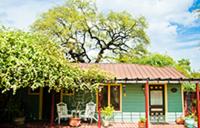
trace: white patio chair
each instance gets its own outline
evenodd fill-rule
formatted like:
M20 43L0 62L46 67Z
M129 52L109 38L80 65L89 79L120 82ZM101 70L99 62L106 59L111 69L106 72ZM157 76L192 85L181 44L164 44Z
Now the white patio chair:
M92 123L93 119L97 121L97 119L95 117L95 112L96 104L94 102L90 102L86 104L86 108L85 111L82 112L83 113L84 112L84 114L82 114L79 116L85 120L90 119L90 123Z
M58 124L60 124L60 119L63 118L68 118L72 117L72 115L68 113L67 104L62 102L61 102L57 104L57 108L58 118Z

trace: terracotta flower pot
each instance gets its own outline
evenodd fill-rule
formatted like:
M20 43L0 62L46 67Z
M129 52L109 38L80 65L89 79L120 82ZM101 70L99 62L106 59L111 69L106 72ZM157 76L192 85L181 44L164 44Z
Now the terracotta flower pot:
M177 118L176 121L177 124L184 124L184 119L180 117L181 118Z
M138 122L138 128L145 128L145 122Z
M110 124L110 122L108 121L103 121L103 125L104 127L108 127Z
M73 127L77 127L81 125L81 119L79 118L70 118L70 120L69 125Z

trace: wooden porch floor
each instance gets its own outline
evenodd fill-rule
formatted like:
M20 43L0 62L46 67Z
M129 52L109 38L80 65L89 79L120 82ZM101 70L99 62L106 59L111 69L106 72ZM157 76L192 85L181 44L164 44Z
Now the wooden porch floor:
M112 125L107 128L138 128L138 127L137 123L126 123L122 122L120 123L112 123ZM150 128L184 128L184 125L170 124L161 124L157 125L159 124L153 125L151 123ZM97 124L91 124L93 125L87 124L81 124L83 125L79 128L98 128Z
M56 124L55 126L51 127L50 126L48 123L36 122L32 123L27 123L23 126L15 126L11 124L1 124L0 122L0 128L72 128L69 126L67 126L67 124L58 125ZM108 128L138 128L138 127L137 123L126 123L122 122L120 123L112 123L111 126L107 127ZM161 124L157 125L159 124L153 125L151 123L150 128L185 128L184 125L168 124ZM77 128L98 128L97 123L90 124L88 123L81 123L83 124L79 127ZM104 128L103 126L102 128Z

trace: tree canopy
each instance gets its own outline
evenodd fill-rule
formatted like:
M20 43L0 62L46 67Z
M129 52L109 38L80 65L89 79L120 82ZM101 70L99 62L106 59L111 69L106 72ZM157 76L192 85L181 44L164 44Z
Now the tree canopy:
M173 66L175 65L175 61L170 56L166 55L164 55L156 53L151 53L147 51L148 50L141 46L137 47L136 48L136 49L131 50L129 53L121 55L116 59L114 59L118 62L128 63L141 64L155 66L161 67L166 66Z
M40 18L36 20L32 27L32 30L46 34L52 39L59 44L64 48L66 54L66 58L72 62L93 62L97 63L103 61L104 58L112 57L118 55L122 53L126 53L137 45L140 44L148 44L149 40L144 30L148 27L144 17L134 17L130 14L126 12L115 12L111 11L106 14L98 11L95 4L92 0L68 0L64 5L56 7L51 9L47 12L42 14Z
M50 90L53 89L58 91L62 88L66 88L68 89L73 88L83 89L85 88L90 89L94 89L98 83L103 79L109 78L108 74L96 68L87 69L83 70L73 64L68 63L63 54L63 53L57 44L53 42L46 37L38 34L33 34L20 31L1 30L0 35L0 88L3 92L11 90L15 93L17 89L26 87L30 87L33 89L40 87L48 86Z

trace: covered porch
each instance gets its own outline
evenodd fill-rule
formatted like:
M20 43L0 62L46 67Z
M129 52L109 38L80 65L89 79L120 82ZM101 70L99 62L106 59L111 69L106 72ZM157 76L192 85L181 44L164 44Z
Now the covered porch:
M27 123L23 126L21 127L30 128L40 128L38 127L43 128L70 128L70 126L66 123L64 123L60 125L56 125L52 126L48 123L42 122L29 122ZM116 122L114 123L110 123L112 124L108 127L111 128L138 128L138 124L136 123L120 122L116 123ZM150 124L150 127L153 128L184 128L184 125L179 125L175 124L171 123L173 124ZM90 124L88 123L82 123L82 125L78 128L98 128L98 127L97 123ZM16 126L12 124L0 124L0 127L12 128Z
M188 82L195 83L197 87L197 93L199 92L199 83L200 79L187 78L181 73L174 68L166 67L155 67L142 65L132 64L80 64L81 67L86 68L96 65L100 67L100 68L113 74L117 77L113 80L109 81L103 81L106 85L107 90L106 94L108 98L106 99L107 105L113 105L115 101L111 98L112 96L112 89L117 89L120 94L118 97L119 104L116 107L114 114L114 120L112 121L119 122L126 122L128 118L130 122L137 122L140 117L145 117L146 123L146 128L148 128L151 124L151 122L156 123L169 123L173 122L174 123L177 118L185 115L184 111L183 88L183 83ZM99 119L100 119L101 116L100 107L105 106L103 102L96 102L98 107L98 114ZM105 99L105 96L102 98L102 94L98 92L97 101L99 99ZM119 84L119 87L113 87L112 84ZM199 104L199 99L197 104L198 108L196 109L200 109ZM199 123L200 121L200 117L199 110L198 110ZM99 120L98 125L100 128L101 122ZM101 86L98 91L101 92L102 88ZM131 83L137 86L130 86ZM197 99L200 97L197 95ZM156 121L159 120L159 122Z

